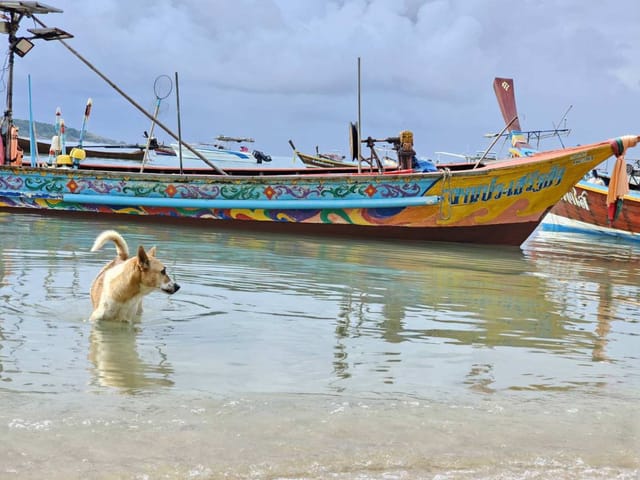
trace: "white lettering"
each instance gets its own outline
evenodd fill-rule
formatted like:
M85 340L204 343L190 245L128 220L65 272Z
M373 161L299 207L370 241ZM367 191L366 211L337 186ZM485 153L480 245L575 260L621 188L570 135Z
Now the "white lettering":
M582 208L588 211L590 211L589 205L587 199L587 192L583 191L578 195L575 188L571 188L573 189L569 192L568 192L563 196L563 200L577 207Z

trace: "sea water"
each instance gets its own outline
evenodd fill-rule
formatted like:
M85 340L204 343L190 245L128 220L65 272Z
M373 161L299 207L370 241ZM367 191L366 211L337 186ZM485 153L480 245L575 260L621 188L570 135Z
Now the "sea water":
M0 478L26 479L438 479L639 479L640 463L640 245L605 238L537 231L521 248L331 239L229 231L145 222L138 218L94 219L0 213ZM98 253L89 251L96 234L109 227L120 231L134 252L139 244L158 247L158 256L182 288L172 297L159 292L148 295L140 324L88 323L91 307L88 287L100 268L116 254L111 244Z

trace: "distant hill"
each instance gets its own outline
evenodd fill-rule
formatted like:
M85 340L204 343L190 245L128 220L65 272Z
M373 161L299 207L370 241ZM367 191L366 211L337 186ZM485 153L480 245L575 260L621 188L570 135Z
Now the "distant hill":
M56 134L55 125L36 121L35 124L36 137L39 139L46 139L48 140ZM85 132L84 141L91 143L112 145L123 144L125 142L120 142L93 134L89 132ZM80 141L79 140L80 134L80 130L70 128L65 126L66 143L68 144ZM27 120L13 119L14 123L19 129L19 135L22 137L29 137L29 123Z

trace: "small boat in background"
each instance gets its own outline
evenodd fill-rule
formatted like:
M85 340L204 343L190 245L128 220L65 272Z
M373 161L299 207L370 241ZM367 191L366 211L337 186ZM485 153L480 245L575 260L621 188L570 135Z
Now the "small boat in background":
M259 150L250 150L244 143L252 143L256 140L246 137L231 137L220 135L215 138L216 143L212 144L206 143L196 143L192 144L193 148L206 159L218 165L222 168L237 168L252 167L265 163L271 162L272 157ZM192 152L186 149L182 149L178 143L172 143L171 147L176 155L182 155L182 158L198 160L198 157ZM237 143L241 145L237 149L228 147L232 143Z
M292 141L289 139L289 143L293 149L295 155L305 166L315 168L327 168L350 167L357 167L357 164L353 162L348 162L344 161L345 157L337 154L329 155L318 153L318 152L314 155L302 152L296 149Z
M94 147L90 146L84 148L87 158L115 159L130 160L137 160L142 161L144 154L144 146L134 145L119 145L103 145ZM37 140L36 144L38 154L48 156L51 148L51 141ZM19 145L24 152L30 152L31 147L29 138L19 137Z
M135 161L142 161L144 157L145 145L133 144L112 144L106 145L87 145L83 147L87 158L100 159L111 159ZM159 155L164 155L175 156L174 150L170 147L165 145L159 144L155 138L151 138L149 149ZM44 156L48 156L51 148L51 142L44 140L36 140L37 153ZM18 144L25 153L30 152L31 146L29 138L22 137L18 137Z
M347 161L345 156L337 153L320 153L317 145L315 155L305 153L298 150L290 139L289 143L298 159L307 167L316 168L349 168L358 169L357 154L353 151L353 161ZM387 153L380 155L372 144L371 156L366 158L363 156L360 167L366 169L377 168L378 164L383 168L395 169L399 166L395 159L389 157ZM363 139L362 144L368 141ZM351 141L357 141L352 138Z

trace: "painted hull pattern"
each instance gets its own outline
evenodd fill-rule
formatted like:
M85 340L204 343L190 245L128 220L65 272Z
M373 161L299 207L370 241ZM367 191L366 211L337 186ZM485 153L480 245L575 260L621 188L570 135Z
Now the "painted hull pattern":
M614 153L611 141L573 148L541 153L527 159L509 159L473 169L417 173L329 173L314 169L288 174L284 171L226 175L185 171L183 175L166 173L166 169L147 169L143 174L134 170L79 169L75 170L0 166L0 209L37 209L44 212L58 211L95 214L124 214L154 217L166 220L195 220L215 226L230 226L255 230L356 236L515 245L522 244L553 206L590 170Z
M581 181L565 195L561 199L554 207L548 217L544 222L543 228L551 230L565 230L592 233L598 233L640 240L640 191L632 190L624 197L622 210L619 215L614 221L610 222L608 218L607 195L607 187L594 184L585 181Z

